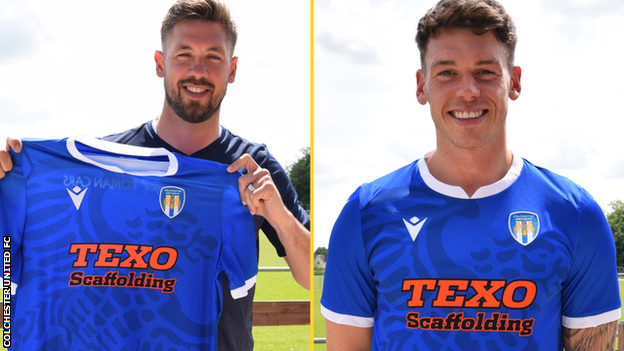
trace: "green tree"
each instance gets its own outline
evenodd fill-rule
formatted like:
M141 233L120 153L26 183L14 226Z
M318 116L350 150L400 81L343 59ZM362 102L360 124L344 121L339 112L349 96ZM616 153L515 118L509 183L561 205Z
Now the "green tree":
M617 256L617 266L621 267L624 266L624 202L620 200L617 200L610 203L609 204L612 210L611 212L607 214L607 218L608 222L613 234L614 238Z
M300 151L303 155L295 163L288 166L286 170L287 174L291 181L299 197L300 202L304 208L309 209L310 201L310 147L300 149Z
M327 248L323 247L319 247L319 249L318 247L314 253L315 255L322 254L327 254L328 250Z

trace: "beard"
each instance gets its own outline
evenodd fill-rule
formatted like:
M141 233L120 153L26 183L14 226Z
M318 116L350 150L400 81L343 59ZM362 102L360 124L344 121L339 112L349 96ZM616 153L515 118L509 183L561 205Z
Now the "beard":
M204 79L197 79L193 77L178 82L177 86L169 83L165 75L165 90L166 100L171 109L183 120L190 123L201 123L210 119L220 108L221 103L227 91L227 81L222 90L217 91L213 84ZM192 100L186 103L183 100L181 95L182 85L188 83L206 87L211 90L207 104L203 105L201 101Z

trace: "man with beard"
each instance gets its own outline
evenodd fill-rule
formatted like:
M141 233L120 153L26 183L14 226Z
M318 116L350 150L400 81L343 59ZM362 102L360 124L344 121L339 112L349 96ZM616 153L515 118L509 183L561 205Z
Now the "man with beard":
M145 147L161 147L173 152L231 165L227 171L234 172L240 169L246 174L240 178L239 187L243 204L247 205L254 216L256 236L261 229L288 264L296 281L305 288L309 290L309 219L306 212L297 204L297 195L281 166L269 153L265 145L250 142L234 134L219 125L220 104L225 95L228 83L234 83L238 58L233 56L237 36L236 27L226 6L216 0L180 0L171 7L162 24L161 31L162 51L155 52L156 74L164 79L166 98L160 116L131 130L105 137L104 140ZM219 325L218 345L220 350L250 350L254 347L251 332L253 292L253 287L247 297L235 301L228 292L223 294L223 308ZM0 178L12 167L9 154L4 149L0 154ZM10 139L6 142L17 152L21 149L18 140ZM227 276L222 286L227 289Z

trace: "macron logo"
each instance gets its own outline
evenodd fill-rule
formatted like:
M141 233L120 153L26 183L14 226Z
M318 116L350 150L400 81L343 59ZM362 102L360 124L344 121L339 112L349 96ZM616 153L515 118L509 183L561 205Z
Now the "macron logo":
M419 233L425 222L428 218L423 219L422 221L418 218L414 216L408 221L404 219L403 220L410 235L412 239L414 242L416 238Z
M81 203L88 188L83 189L85 190L80 189L77 185L72 190L68 189L66 189L70 195L71 199L75 206L78 211L80 209Z

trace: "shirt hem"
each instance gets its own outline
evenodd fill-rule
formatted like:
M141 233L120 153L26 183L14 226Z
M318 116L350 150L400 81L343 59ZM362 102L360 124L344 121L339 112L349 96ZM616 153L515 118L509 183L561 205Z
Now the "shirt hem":
M562 326L572 329L578 329L594 327L614 321L618 320L621 316L621 308L619 307L616 309L600 314L592 316L582 317L572 317L562 316Z
M253 277L249 279L246 281L244 286L231 290L231 294L233 299L239 299L244 297L248 295L248 292L251 288L256 282L256 276L253 276Z
M330 321L339 324L347 325L364 328L368 328L373 327L374 321L374 317L361 317L337 313L330 310L321 305L321 312L324 317Z

